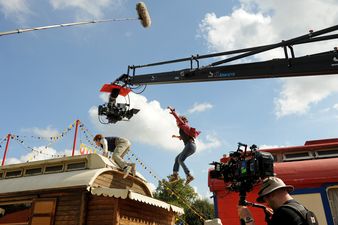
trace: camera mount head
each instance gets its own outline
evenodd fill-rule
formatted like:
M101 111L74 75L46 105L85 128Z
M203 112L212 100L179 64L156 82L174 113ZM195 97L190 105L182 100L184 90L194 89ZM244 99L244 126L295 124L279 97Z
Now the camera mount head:
M99 121L104 124L115 123L119 121L123 121L128 120L140 111L139 109L131 108L129 103L117 103L116 100L119 95L124 96L128 95L128 94L130 90L126 88L113 84L107 84L102 87L101 92L110 92L109 98L107 103L98 106L98 111ZM107 117L106 118L107 122L104 122L101 117L103 116Z

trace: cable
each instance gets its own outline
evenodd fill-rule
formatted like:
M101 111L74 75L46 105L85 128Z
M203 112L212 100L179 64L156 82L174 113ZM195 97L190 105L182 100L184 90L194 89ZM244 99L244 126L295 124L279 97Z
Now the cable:
M80 128L80 129L83 133L85 137L87 142L92 146L90 147L93 147L95 151L100 151L101 153L102 149L97 148L96 144L92 141L94 137L94 136L85 126L81 121L79 126Z
M144 170L145 170L151 175L160 183L164 184L164 183L155 173L154 174L150 168L148 172L147 169L148 168L150 167L145 166L145 164L133 153L132 152L131 157L135 157L135 160L141 165ZM130 151L131 152L130 148L129 150L126 154L128 157L127 161L131 161L131 159L129 155ZM185 220L182 218L181 217L183 216L178 216L179 219L185 224L187 224ZM177 194L169 188L167 187L166 186L167 190L169 190L177 196ZM179 197L176 199L180 199ZM189 208L189 205L188 206Z
M179 200L190 209L191 209L194 214L204 221L206 220L200 213L189 204L189 202L188 202L177 193L165 182L162 181L165 179L161 179L150 169L151 168L147 166L136 156L137 155L130 150L127 152L128 158L129 161L130 159L129 152L131 153L131 157L134 157L135 159L143 168L145 170L151 175L159 182L165 186L167 190L171 191L177 198Z
M44 153L43 150L37 150L32 147L29 146L24 143L25 142L18 137L20 136L15 135L11 135L12 139L16 141L17 143L21 144L24 148L28 149L33 152L43 154L49 156L51 156L53 158L64 157L64 155L54 154ZM33 158L34 158L37 156L35 155Z
M132 85L131 86L130 84L128 88L132 90L132 92L136 94L140 94L144 92L147 87L146 83L145 85L138 85L136 86L135 84L133 88ZM133 91L140 88L143 86L143 89L139 92Z
M3 138L0 142L0 150L2 147L2 143L7 140L7 136Z

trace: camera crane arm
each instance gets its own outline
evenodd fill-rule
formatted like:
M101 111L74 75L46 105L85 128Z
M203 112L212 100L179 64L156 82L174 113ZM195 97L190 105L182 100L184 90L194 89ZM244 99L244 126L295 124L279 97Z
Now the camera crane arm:
M338 39L338 34L322 35L338 30L338 25L337 25L315 32L311 31L309 33L289 40L274 44L242 49L219 53L198 56L199 55L178 59L137 66L128 66L128 73L122 75L112 83L123 86L128 85L142 85L199 82L230 80L252 79L267 78L304 76L312 76L338 74L338 49L334 47L334 50L299 57L295 57L293 46L295 45L334 39ZM284 49L285 58L281 58L257 62L236 64L220 66L219 65L268 51L280 47ZM190 68L173 71L136 75L136 69L146 67L183 62L190 61ZM233 54L240 54L201 67L199 65L199 60L202 59ZM197 66L193 67L194 62ZM132 69L132 76L130 74Z
M247 79L305 76L316 76L334 74L338 74L338 49L334 47L334 50L299 57L295 57L293 46L303 44L327 40L338 39L338 34L326 34L338 30L338 25L314 32L312 30L307 34L285 41L279 43L211 54L191 56L191 57L135 66L128 66L128 71L113 82L102 87L101 91L106 92L111 92L115 97L125 91L127 96L129 91L140 86L150 84L162 84L179 83L198 82ZM140 110L136 109L129 109L129 104L117 104L114 97L109 99L109 103L99 106L98 111L98 116L106 116L108 123L115 123L122 120L128 120ZM227 63L274 49L277 48L283 48L285 57L266 61L261 61L249 63L243 63L227 65L220 65ZM190 67L182 70L136 75L136 69L142 68L182 62L190 61ZM223 60L217 61L205 66L201 66L198 60L234 54L237 54ZM117 95L113 90L119 90Z

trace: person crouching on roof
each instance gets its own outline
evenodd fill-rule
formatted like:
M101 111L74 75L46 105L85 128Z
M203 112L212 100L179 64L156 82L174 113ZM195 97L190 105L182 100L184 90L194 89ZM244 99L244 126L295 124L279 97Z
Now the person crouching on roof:
M133 168L135 164L127 163L123 158L125 154L129 151L131 144L129 140L125 138L117 137L105 137L101 134L96 134L93 140L96 144L97 146L102 148L103 150L103 155L107 157L108 157L108 152L113 152L112 156L113 160L117 163L119 167L123 170L124 174L123 178L125 178L128 176L132 169L135 170L135 168ZM134 175L135 171L133 171Z
M186 185L191 182L194 178L190 173L190 172L184 161L187 160L185 159L195 153L196 149L195 139L200 133L200 131L196 131L196 129L189 126L188 121L188 119L184 116L180 116L176 113L174 108L168 106L169 112L171 114L175 117L177 125L179 129L179 135L172 135L173 138L177 138L183 141L183 142L185 146L181 153L176 156L175 161L173 168L173 174L169 177L169 182L176 182L179 180L179 176L178 171L179 171L179 167L180 165L183 169L186 175L186 179L185 183Z

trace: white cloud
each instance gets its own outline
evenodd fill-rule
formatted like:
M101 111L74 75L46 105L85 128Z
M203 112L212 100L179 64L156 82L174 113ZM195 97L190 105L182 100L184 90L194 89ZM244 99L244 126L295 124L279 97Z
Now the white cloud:
M314 29L314 31L335 25L338 20L338 11L337 13L338 2L334 0L325 1L315 0L300 0L296 1L290 0L283 1L275 0L240 0L240 7L233 9L231 15L218 17L213 13L206 14L204 19L200 25L200 29L211 50L220 51L231 50L268 44L275 43L305 34L309 29ZM306 113L312 104L317 103L338 90L337 78L325 76L320 78L286 79L282 80L282 86L279 97L275 100L276 106L276 116L280 117L289 115ZM315 44L302 45L294 47L296 56L330 50L335 46L335 42L329 41ZM278 49L257 55L256 58L262 60L283 57L282 49Z
M4 12L5 17L8 18L15 20L18 22L22 23L26 21L26 17L32 13L26 0L0 0L0 9L3 14Z
M182 141L170 137L174 134L178 135L178 129L175 120L166 108L162 108L159 102L155 100L149 102L144 96L131 93L129 94L131 101L131 108L136 108L141 109L139 113L133 116L129 122L122 121L115 124L111 124L107 125L99 123L97 113L97 107L93 106L89 111L90 116L92 121L100 132L107 136L118 136L125 137L134 142L155 146L162 149L178 152L182 150L183 146ZM220 141L214 136L205 134L205 140L204 142L201 134L197 143L197 151L201 151L207 148L213 148L220 145ZM106 102L108 98L108 95L105 94L100 96ZM118 102L123 102L119 96Z
M55 129L50 126L46 127L48 128L36 128L38 127L30 128L25 128L21 130L24 132L30 133L36 136L45 138L54 137L59 135L59 132Z
M22 155L18 158L11 157L6 159L5 165L23 163L33 161L49 159L57 157L57 156L66 154L67 156L71 155L71 150L66 150L62 153L58 152L54 149L49 147L41 146L37 147L33 147L34 151L32 151L26 154L27 155Z
M331 94L338 92L338 76L326 76L325 78L319 77L296 78L290 79L283 79L282 90L279 95L277 99L275 99L276 111L277 117L281 117L292 114L303 114L307 112L312 104L315 104L327 97Z
M73 1L65 0L50 0L50 2L53 8L56 9L60 10L65 9L73 9L77 11L78 17L86 17L91 16L95 18L99 18L103 17L104 13L104 10L111 7L117 7L121 5L124 0L98 0L94 1L90 0L71 0Z
M202 112L212 108L213 106L212 104L208 103L195 103L192 108L188 110L189 113Z
M196 139L196 143L198 150L211 149L213 149L221 146L221 142L215 135L211 134L206 134L205 137L205 141L200 140L203 138Z
M104 14L109 10L120 9L127 0L98 0L94 1L88 0L74 0L70 1L66 0L49 0L51 7L56 10L71 10L71 13L77 17L76 19L80 20L99 19L105 16ZM0 0L0 10L5 16L5 17L21 24L26 22L28 17L35 14L34 10L32 8L32 4L30 1L22 0ZM109 18L115 18L110 16Z
M338 104L334 104L333 108L336 110L338 110Z
M200 25L200 29L203 34L204 38L206 38L211 49L212 50L221 51L230 50L257 45L259 43L268 43L274 40L274 35L267 35L272 34L271 29L270 22L271 24L271 18L260 13L256 14L248 12L241 8L233 11L230 16L223 16L218 18L214 13L208 13L205 17Z

